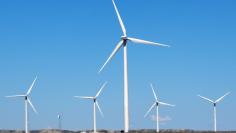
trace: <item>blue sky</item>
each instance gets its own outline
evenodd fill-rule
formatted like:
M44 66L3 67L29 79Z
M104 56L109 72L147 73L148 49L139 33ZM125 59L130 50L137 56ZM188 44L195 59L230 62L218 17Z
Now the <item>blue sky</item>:
M0 1L0 97L0 129L24 129L24 111L23 100L3 98L8 95L25 93L36 75L38 75L38 79L32 91L31 99L40 114L36 115L30 110L30 129L57 128L57 113L63 113L62 128L71 130L92 129L92 102L73 98L74 95L95 95L103 82L108 81L108 84L98 100L105 115L105 118L97 117L97 127L105 129L123 129L123 55L121 50L100 74L96 74L118 42L122 33L112 4L111 0L102 1L78 0L65 1L59 0L43 1ZM151 116L156 115L154 110L147 119L142 117L154 100L149 83L152 82L161 100L177 105L175 108L160 107L160 116L168 120L161 122L160 128L191 129L199 129L208 130L212 129L212 106L195 95L200 94L209 98L216 99L228 91L232 92L217 108L218 130L235 130L236 108L235 86L236 76L236 55L235 51L236 17L235 1L231 0L224 1L202 0L195 1L191 0L174 1L154 0L128 0L115 0L127 30L127 34L130 36L171 45L170 49L151 46L130 44L128 46L130 122L130 129L155 128L155 122L151 120Z

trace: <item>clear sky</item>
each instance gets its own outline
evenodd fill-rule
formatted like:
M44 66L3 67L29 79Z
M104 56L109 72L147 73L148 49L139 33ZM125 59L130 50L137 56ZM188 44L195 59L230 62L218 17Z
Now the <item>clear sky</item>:
M122 34L111 0L63 0L50 0L30 1L6 0L0 2L0 129L24 129L24 105L22 99L8 99L3 97L8 95L25 93L37 74L38 79L32 91L31 99L40 114L35 115L30 108L30 129L57 128L57 113L63 113L62 128L71 130L92 129L92 102L73 98L76 95L94 96L104 81L108 81L108 84L98 99L105 116L104 119L97 115L97 127L105 129L123 129L123 57L122 49L99 75L98 71L118 42ZM176 107L160 107L160 116L163 120L159 127L163 129L169 128L180 129L186 128L208 130L212 129L213 106L195 95L199 94L214 99L229 91L233 92L219 104L217 110L218 130L236 130L235 124L236 116L236 70L236 0L174 0L170 1L162 0L115 0L127 30L127 34L130 36L171 45L170 49L129 43L128 48L130 123L130 129L155 128L155 121L151 118L156 115L154 110L147 118L143 118L144 114L154 101L149 82L153 83L158 95L162 101L177 105Z

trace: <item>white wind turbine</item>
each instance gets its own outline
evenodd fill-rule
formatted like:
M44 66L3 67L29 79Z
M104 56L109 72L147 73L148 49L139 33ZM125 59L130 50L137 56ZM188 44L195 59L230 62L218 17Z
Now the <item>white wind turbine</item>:
M149 109L144 116L145 117L149 114L152 109L156 106L156 117L157 121L156 119L157 124L156 122L157 129L156 127L156 132L159 132L159 105L171 106L174 107L175 105L170 104L162 102L159 101L155 92L153 88L153 86L151 83L150 85L152 89L153 94L155 99L155 102L153 104Z
M121 37L121 41L117 44L115 48L110 55L99 71L99 73L101 72L106 65L114 56L119 50L122 46L124 50L123 56L124 64L124 124L125 132L128 132L129 130L129 117L128 100L128 74L127 57L127 42L130 41L134 43L141 44L152 45L165 47L169 47L170 46L166 45L149 41L139 39L130 37L127 36L125 27L122 20L118 10L114 1L115 0L112 0L112 2L114 6L119 22L122 30L123 34Z
M209 102L213 104L214 108L214 115L213 113L214 121L214 129L215 133L217 130L216 117L216 107L217 103L221 101L224 97L230 94L230 92L227 93L219 98L215 101L212 100L208 98L204 97L200 95L198 95L199 97L203 99L208 101Z
M13 98L20 97L24 98L25 104L25 133L28 133L28 103L36 114L37 114L37 112L29 97L29 96L31 92L35 82L37 78L37 76L36 76L33 82L29 88L26 94L19 95L5 96L8 98Z
M102 117L103 116L104 116L102 111L98 103L97 99L104 87L106 86L107 82L105 82L97 93L94 97L88 96L73 96L76 98L86 99L90 99L93 100L93 115L94 119L93 117L94 122L93 120L94 126L94 133L96 133L96 107L97 107Z

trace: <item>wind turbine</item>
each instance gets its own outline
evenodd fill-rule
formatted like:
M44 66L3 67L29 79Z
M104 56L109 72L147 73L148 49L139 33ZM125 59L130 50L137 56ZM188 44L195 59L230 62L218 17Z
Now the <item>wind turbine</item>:
M94 126L94 133L96 133L96 107L97 107L102 117L103 116L104 116L102 111L98 103L97 99L104 87L106 86L107 82L105 82L97 93L94 97L88 96L73 96L76 98L86 99L90 99L93 100L93 116L94 114L93 118L94 116L94 122L93 120Z
M34 80L28 90L26 94L19 95L5 96L8 98L13 98L20 97L24 98L25 106L25 133L28 133L28 103L36 114L37 114L37 112L29 97L29 96L31 92L35 82L37 78L37 75Z
M58 128L61 132L62 128L62 114L58 114L57 116L58 120Z
M170 46L166 45L149 41L144 40L130 37L128 37L126 33L126 29L120 15L115 3L114 0L112 0L112 2L114 6L116 13L117 16L122 30L123 34L121 37L121 41L117 44L115 48L110 55L106 61L101 68L100 67L99 73L103 70L106 65L114 56L119 50L122 46L124 50L123 56L124 64L124 124L125 132L128 132L129 130L129 117L128 100L128 72L127 55L127 42L131 41L131 42L139 44L153 45L158 46L164 47L168 47Z
M144 116L145 117L149 114L152 109L156 106L156 115L157 122L156 125L157 123L156 127L157 125L156 132L159 132L159 105L171 106L174 107L175 105L170 104L159 101L155 92L153 88L153 86L151 83L150 85L152 89L153 94L155 99L155 102L153 104L149 109Z
M227 92L227 93L216 100L214 101L208 98L204 97L200 95L198 95L199 97L203 99L208 101L209 102L213 104L214 108L214 115L213 113L214 121L214 131L216 132L217 131L216 118L216 107L217 103L221 101L224 97L230 94L230 92Z

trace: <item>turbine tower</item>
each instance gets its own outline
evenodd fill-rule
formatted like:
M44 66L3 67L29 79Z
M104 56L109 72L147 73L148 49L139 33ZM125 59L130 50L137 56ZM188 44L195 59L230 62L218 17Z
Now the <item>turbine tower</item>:
M122 46L123 48L123 52L124 70L124 127L125 132L128 132L129 130L129 118L128 93L128 72L127 55L127 43L130 41L137 44L141 44L152 45L164 47L168 47L170 46L166 45L149 41L139 39L130 37L128 37L126 33L126 29L120 15L115 3L114 0L112 0L113 5L115 9L115 11L119 21L123 34L121 37L121 41L117 44L115 48L110 55L99 71L99 73L101 72L106 65L113 57L119 50Z
M62 128L62 114L58 114L57 116L58 120L58 128L61 132Z
M105 82L97 93L94 97L88 96L73 96L76 98L86 99L90 99L93 100L93 118L94 122L93 120L94 128L94 133L96 133L96 107L97 107L102 117L104 116L102 111L97 100L98 97L105 86L106 86L107 82Z
M156 106L156 120L157 118L156 122L157 120L156 127L157 125L156 129L156 132L159 132L159 105L171 106L174 107L175 105L170 104L162 102L159 101L155 92L153 88L153 86L154 85L150 84L153 94L154 95L155 101L151 107L149 109L144 116L145 117L149 114L152 109Z
M215 114L213 114L214 128L215 133L217 131L217 127L216 114L216 105L226 96L230 94L230 92L227 93L216 100L214 101L208 98L204 97L200 95L198 95L199 97L203 99L208 101L209 102L213 104L213 109L214 109L213 113Z
M25 133L26 133L30 132L28 130L28 103L36 114L37 114L37 112L29 97L29 96L31 92L35 82L37 78L37 76L36 76L33 82L29 88L26 94L19 95L5 96L8 98L13 98L20 97L24 98L25 106Z

